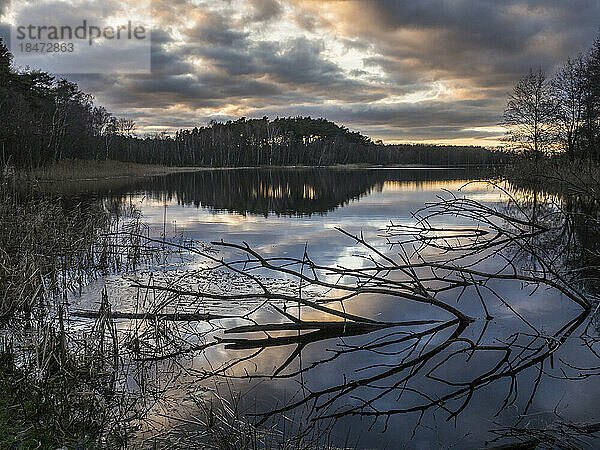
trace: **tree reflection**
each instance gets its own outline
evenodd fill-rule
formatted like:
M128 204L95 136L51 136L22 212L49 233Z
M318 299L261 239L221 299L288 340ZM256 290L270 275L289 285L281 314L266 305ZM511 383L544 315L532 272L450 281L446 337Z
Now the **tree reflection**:
M486 176L483 170L449 169L438 170L432 169L399 170L387 169L299 168L283 169L241 169L207 170L188 173L179 173L147 179L111 192L113 196L134 191L143 192L152 198L162 201L176 201L181 204L208 208L212 210L233 212L245 215L258 215L309 216L313 214L325 214L375 191L381 191L385 183L398 183L412 184L417 188L431 182L443 180L463 180L471 176Z

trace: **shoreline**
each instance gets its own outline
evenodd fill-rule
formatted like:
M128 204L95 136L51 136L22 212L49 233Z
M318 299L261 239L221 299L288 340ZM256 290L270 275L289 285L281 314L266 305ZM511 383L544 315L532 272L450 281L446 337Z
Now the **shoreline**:
M600 186L600 167L595 161L587 160L577 160L571 161L564 155L549 158L536 160L528 159L520 159L509 165L503 174L503 178L510 182L515 188L531 192L544 192L548 194L574 198L586 198L598 200L600 197L598 193L598 186Z
M158 176L167 175L172 173L191 172L200 169L192 167L177 167L123 162L112 160L65 160L47 167L30 170L15 170L15 178L26 182L51 183L60 181L65 182L96 182L106 180L143 178L151 176Z
M231 167L210 167L170 166L123 162L112 160L65 160L47 167L30 170L18 170L14 171L14 177L20 181L37 183L74 182L97 182L106 180L127 179L135 179L179 173L185 173L205 171L224 171L228 170L269 169L279 170L286 169L333 169L344 170L367 169L380 170L384 169L431 170L441 170L464 169L483 167L481 165L441 166L417 164L392 165L388 166L371 164L342 164L318 166L297 165L293 166L253 166Z

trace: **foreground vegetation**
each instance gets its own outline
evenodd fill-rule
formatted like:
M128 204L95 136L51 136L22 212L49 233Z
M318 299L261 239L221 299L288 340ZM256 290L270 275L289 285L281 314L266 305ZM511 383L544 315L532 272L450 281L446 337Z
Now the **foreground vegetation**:
M558 154L551 157L537 158L515 158L511 164L504 167L502 171L502 177L507 180L515 187L533 192L543 192L563 198L584 198L588 200L600 201L600 165L594 160L577 158L572 161L567 154Z
M134 254L120 249L119 244L105 234L116 226L124 211L114 210L100 202L84 204L47 196L45 192L18 189L14 180L2 179L0 185L0 324L2 331L0 338L0 448L57 448L65 445L76 448L95 448L102 445L120 447L126 440L131 405L122 400L117 388L118 349L110 343L111 327L105 316L99 317L90 333L81 335L70 330L67 309L67 294L78 289L100 275L129 268L136 258Z

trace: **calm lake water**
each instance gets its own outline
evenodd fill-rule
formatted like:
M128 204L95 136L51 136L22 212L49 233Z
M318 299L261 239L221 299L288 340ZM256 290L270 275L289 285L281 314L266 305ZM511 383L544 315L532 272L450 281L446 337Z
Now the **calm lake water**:
M289 430L311 423L314 418L341 413L326 435L334 445L367 448L492 448L493 431L507 427L544 428L559 421L597 423L600 386L587 369L600 365L593 352L597 333L594 319L583 315L580 306L554 289L536 288L515 280L491 280L483 295L492 320L487 320L477 291L439 293L442 299L476 320L460 327L444 309L374 293L362 294L343 303L345 312L380 321L440 321L409 326L401 325L357 332L326 330L312 337L294 330L234 334L256 342L220 342L233 336L224 330L254 323L240 318L203 322L181 322L165 325L163 332L171 338L164 359L149 361L132 361L126 381L132 392L155 393L147 424L138 435L148 443L158 435L175 445L183 439L198 439L196 421L204 414L198 405L204 400L223 398L243 413L262 413L298 402L276 424ZM415 212L441 198L464 197L500 211L510 211L509 194L483 181L488 175L467 169L424 169L234 169L175 174L145 180L101 195L138 208L149 237L187 245L191 242L217 260L247 257L239 252L208 244L214 240L247 245L266 257L303 258L305 249L311 260L327 267L364 268L374 251L398 259L399 247L388 245L387 225L415 225ZM93 283L71 299L71 310L96 309L101 290L106 286L114 312L185 312L248 316L259 324L288 322L282 314L259 299L223 300L196 297L130 287L137 283L225 294L255 292L246 278L225 269L207 270L214 262L202 255L179 252L164 254L135 273L107 276ZM275 290L297 294L302 287L289 275L260 270L254 272ZM443 215L431 220L434 226L463 230L473 227L473 222L455 215ZM341 320L324 312L303 308L302 320L324 321ZM487 271L502 271L507 264L506 255L497 255L482 263ZM140 321L118 320L123 335L148 327ZM533 205L547 213L556 207L540 196ZM324 392L317 402L324 408L313 410L314 398L304 404L301 400L320 390ZM296 304L273 300L275 306L297 314ZM337 292L306 288L305 295L334 296ZM369 249L338 230L363 237L373 248ZM519 202L531 206L531 198L514 193ZM424 256L438 257L434 248L422 250ZM336 276L323 272L323 278L335 282ZM465 349L474 344L482 348L474 353ZM74 326L86 326L86 319L77 319ZM515 267L524 267L528 261L518 260ZM340 311L338 302L325 305ZM585 441L591 448L599 442ZM317 424L331 423L326 417ZM148 345L161 340L155 336Z

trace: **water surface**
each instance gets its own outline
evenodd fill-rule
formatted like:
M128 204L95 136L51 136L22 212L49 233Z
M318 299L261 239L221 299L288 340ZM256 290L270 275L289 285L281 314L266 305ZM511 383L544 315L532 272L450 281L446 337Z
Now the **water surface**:
M299 332L246 333L237 336L259 340L241 345L220 343L145 365L146 382L161 387L161 400L149 415L156 427L139 435L147 439L158 430L193 435L198 429L192 424L202 413L196 400L210 398L213 392L225 397L240 396L238 407L245 412L264 412L298 401L300 406L287 412L291 428L321 415L352 411L336 420L329 437L340 447L346 442L359 448L480 448L494 437L489 431L518 423L520 415L527 411L527 426L543 428L560 420L593 422L596 418L594 404L600 390L593 377L577 377L577 368L597 366L597 358L579 337L584 333L598 335L579 305L553 289L533 289L517 280L493 280L488 284L510 303L510 307L487 291L486 304L493 319L488 320L474 289L459 297L454 290L440 297L476 320L465 326L452 322L454 318L439 308L381 295L363 294L345 303L345 312L380 321L439 320L436 324L392 327L361 333L344 332L340 337L324 334L302 339ZM433 168L429 169L237 169L175 174L146 180L105 196L131 203L140 210L150 237L181 243L192 241L218 258L237 258L240 252L205 245L214 241L245 243L265 256L302 258L305 253L324 266L354 268L370 263L364 258L376 251L397 259L399 248L390 246L385 236L388 224L414 226L414 214L429 203L454 196L472 199L497 210L510 211L508 194L484 182L487 173ZM287 320L273 308L261 306L261 300L220 301L131 289L132 282L225 293L247 292L248 281L224 270L204 272L210 261L199 255L178 252L150 265L137 274L108 276L87 287L71 304L74 309L93 309L101 288L108 286L113 311L193 312L242 314L253 311L252 319L259 323L281 323ZM248 321L235 319L204 323L173 324L167 333L176 333L184 350L233 337L223 331L234 326L248 325ZM292 277L259 270L278 289L295 294L300 288ZM319 401L340 394L329 406L317 412L301 400L318 390L332 390ZM467 228L474 225L464 218L447 215L434 218L435 227ZM322 312L303 308L303 320L340 320ZM502 270L507 260L497 256L485 261L486 270ZM466 388L443 404L419 409L419 405L431 403ZM543 356L557 335L565 338L549 357ZM555 206L536 197L534 206L547 212ZM369 352L359 347L389 340L390 344ZM268 345L259 339L285 337L297 339ZM373 248L367 248L339 230L364 238ZM131 321L118 322L124 332L140 326ZM484 348L476 353L458 350L475 343ZM206 373L231 365L218 376L206 377ZM368 400L363 409L371 414L362 416L355 407ZM504 361L503 345L512 348L512 355ZM424 335L419 340L399 339L416 333ZM131 388L139 389L139 378L130 377ZM425 249L424 255L438 256L435 249ZM342 387L353 381L358 385L350 391ZM526 208L531 202L514 193ZM514 373L504 372L512 363L518 370ZM289 311L296 311L296 305L288 304ZM327 305L339 310L339 303ZM566 371L574 377L564 380ZM281 308L286 302L273 302Z

